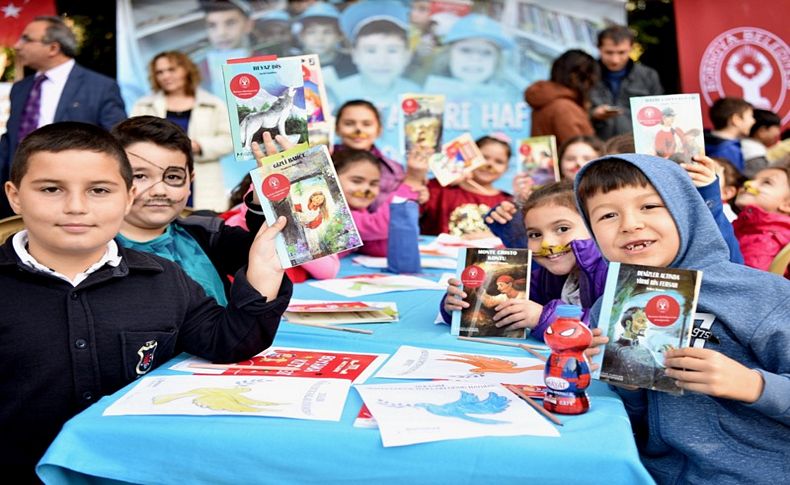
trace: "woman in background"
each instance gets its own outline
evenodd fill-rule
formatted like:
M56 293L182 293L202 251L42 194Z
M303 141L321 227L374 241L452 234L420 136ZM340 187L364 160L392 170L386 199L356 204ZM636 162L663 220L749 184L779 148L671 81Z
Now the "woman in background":
M200 75L196 65L183 53L176 51L165 51L156 55L149 64L149 79L153 93L138 100L132 109L131 116L149 115L167 119L180 126L190 138L195 162L191 206L197 209L207 209L219 212L226 210L228 205L219 158L233 151L227 109L224 101L199 87Z

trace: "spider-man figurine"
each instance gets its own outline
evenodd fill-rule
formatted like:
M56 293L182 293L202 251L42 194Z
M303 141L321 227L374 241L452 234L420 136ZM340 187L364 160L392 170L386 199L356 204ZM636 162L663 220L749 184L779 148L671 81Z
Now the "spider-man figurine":
M544 338L546 343L552 351L544 369L544 378L547 389L544 404L545 409L562 414L581 414L589 410L589 399L585 390L590 384L589 362L583 352L592 342L592 334L588 327L580 321L582 311L580 307L575 305L559 305L556 310L556 319L546 330Z

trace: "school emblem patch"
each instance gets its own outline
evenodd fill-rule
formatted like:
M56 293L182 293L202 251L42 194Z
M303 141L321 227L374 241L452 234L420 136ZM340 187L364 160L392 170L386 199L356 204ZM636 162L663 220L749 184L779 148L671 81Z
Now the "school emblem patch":
M154 360L155 351L158 344L156 340L148 340L137 352L139 360L135 370L136 370L137 375L143 375L151 370Z

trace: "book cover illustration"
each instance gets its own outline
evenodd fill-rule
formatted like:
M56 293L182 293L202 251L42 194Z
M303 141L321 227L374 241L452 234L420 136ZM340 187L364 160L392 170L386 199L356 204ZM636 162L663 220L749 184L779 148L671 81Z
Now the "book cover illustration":
M329 301L307 300L300 300L292 299L283 316L290 322L299 323L339 324L372 323L389 323L397 321L399 317L396 302Z
M609 268L603 298L599 326L610 339L603 352L594 357L592 361L602 364L599 373L593 373L593 377L610 382L677 394L681 394L683 390L675 385L675 381L664 374L664 352L669 349L689 346L702 275L702 271L624 264L612 262Z
M540 186L559 181L560 179L559 161L556 142L556 137L552 135L525 138L520 140L518 149L520 164L520 171L530 176L536 186Z
M511 330L496 327L493 317L497 312L493 309L499 304L511 299L527 299L530 280L531 251L524 249L497 249L463 248L459 250L458 263L458 277L462 282L463 290L468 296L464 299L470 306L452 314L451 334L456 335L476 337L496 336L525 339L529 330L525 328Z
M416 93L407 93L400 96L401 109L400 114L400 146L404 160L411 150L416 146L430 149L434 152L438 152L442 144L443 117L445 102L445 95L439 95Z
M472 137L469 133L465 133L442 145L440 150L429 158L429 167L436 179L442 186L446 186L457 181L467 174L472 172L486 163L485 159L479 148Z
M488 436L518 436L525 435L558 437L559 433L555 427L524 401L501 385L470 382L418 382L412 383L355 385L358 391L379 429L383 445L387 447L454 439Z
M324 123L330 121L330 113L324 80L323 78L318 54L306 54L308 55L296 56L301 62L308 127L316 123ZM280 58L280 60L291 59L289 58Z
M699 93L671 95L632 97L630 101L635 148L636 153L654 155L681 163L691 163L693 155L704 155L704 140L701 107Z
M323 145L310 148L304 143L290 149L262 159L260 167L250 172L254 188L258 193L267 223L271 225L281 216L286 216L287 223L281 234L277 235L276 242L277 252L283 268L289 268L327 255L334 254L361 246L362 242L352 217L327 148Z
M282 417L313 420L339 421L341 416L351 382L340 379L327 379L275 377L197 376L154 376L141 379L134 387L104 411L103 416L132 415L238 415Z
M545 367L545 362L534 357L524 357L504 356L425 348L402 345L377 372L376 378L405 379L434 379L459 380L499 384L502 383L540 387L544 386L543 372Z
M247 360L229 364L215 364L201 358L192 356L172 366L170 369L198 374L225 375L262 375L286 377L344 379L357 383L364 382L386 360L387 354L370 353L284 347L270 347L270 348Z
M262 131L269 131L273 137L279 134L283 135L293 143L303 143L307 141L308 131L308 116L305 103L304 79L301 60L297 58L278 58L271 56L239 59L232 59L222 66L226 92L226 101L228 109L235 157L238 161L254 159L251 148L251 142L262 142Z

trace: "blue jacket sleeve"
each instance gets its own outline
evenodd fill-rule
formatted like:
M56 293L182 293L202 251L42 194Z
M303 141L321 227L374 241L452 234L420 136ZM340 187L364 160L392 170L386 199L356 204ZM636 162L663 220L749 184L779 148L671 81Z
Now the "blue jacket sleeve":
M733 228L723 211L720 192L719 182L718 179L706 186L696 188L710 210L719 229L730 251L730 261L739 264L743 264L744 260Z
M494 222L490 224L486 223L488 227L495 236L499 237L507 248L527 248L527 237L525 228L523 222L523 212L519 209L507 224L501 224ZM485 216L487 218L497 207L493 207Z
M447 297L447 293L445 293L442 298L440 302L440 308L439 306L440 313L443 319L446 324L451 324L452 318L451 314L446 311L444 307L444 304Z

